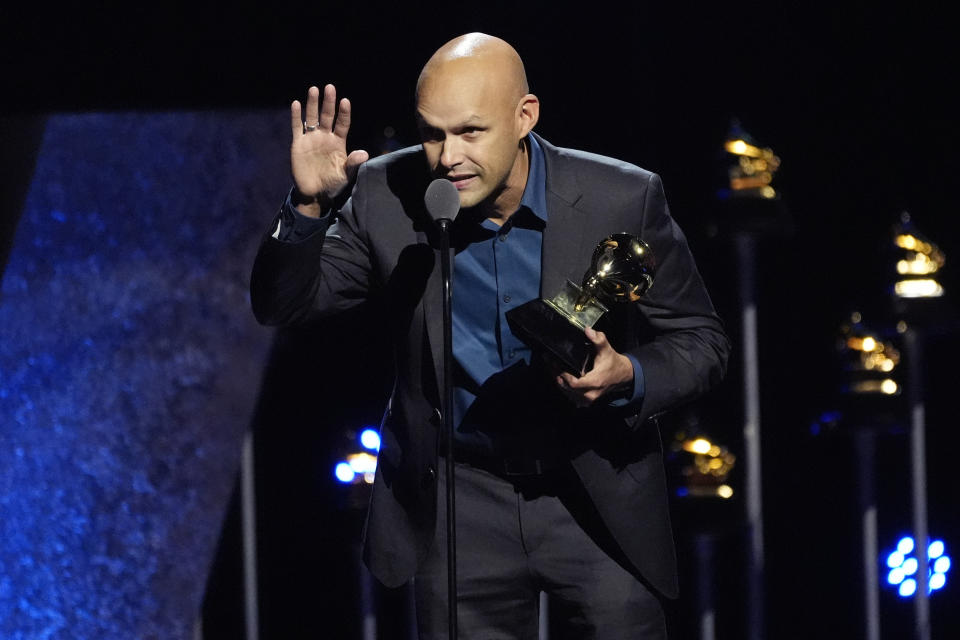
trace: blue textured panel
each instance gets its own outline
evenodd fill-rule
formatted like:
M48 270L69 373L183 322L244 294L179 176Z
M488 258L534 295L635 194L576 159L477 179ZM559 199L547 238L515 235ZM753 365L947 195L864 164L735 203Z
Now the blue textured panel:
M8 640L52 638L86 639L183 638L191 634L239 457L242 433L250 421L272 335L252 320L246 284L258 240L289 183L287 168L288 120L282 112L269 113L191 113L52 116L48 122L36 171L2 286L0 319L0 637Z

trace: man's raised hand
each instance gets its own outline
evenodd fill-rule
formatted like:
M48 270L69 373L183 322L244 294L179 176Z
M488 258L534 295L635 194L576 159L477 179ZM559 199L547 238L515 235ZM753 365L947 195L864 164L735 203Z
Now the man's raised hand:
M308 88L305 117L301 115L301 103L295 100L291 105L292 142L291 147L291 170L295 191L293 201L299 212L310 217L320 217L324 203L333 198L347 186L361 164L370 157L366 151L356 150L347 155L346 140L351 118L351 104L346 98L340 99L338 111L335 86L329 84L324 87L322 105L320 101L320 90L315 86Z

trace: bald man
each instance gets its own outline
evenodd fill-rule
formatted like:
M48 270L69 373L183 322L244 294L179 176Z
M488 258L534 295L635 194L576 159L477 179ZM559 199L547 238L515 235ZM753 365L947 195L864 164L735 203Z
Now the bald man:
M728 344L682 233L670 216L658 176L614 159L553 146L534 133L541 103L529 90L522 60L510 44L485 34L467 34L445 44L425 64L416 85L416 117L422 143L369 161L365 151L346 152L352 105L330 86L309 88L304 114L298 101L291 103L293 188L260 247L251 281L253 310L260 322L273 325L299 323L341 311L372 297L385 301L384 329L394 337L397 383L381 425L381 448L365 533L365 561L387 587L414 581L420 638L446 638L446 557L443 467L438 452L443 411L453 411L456 459L459 636L486 640L537 638L539 592L550 594L554 633L563 638L663 638L666 634L660 598L677 596L677 579L659 436L652 416L699 395L717 383L725 370ZM611 309L598 329L585 331L596 352L593 368L579 376L553 370L511 332L504 313L534 298L554 295L566 280L579 281L599 240L618 231L644 238L659 261L656 284L642 301ZM442 307L436 233L423 205L424 189L435 177L452 181L463 207L454 226L453 335L454 403L446 408L441 400L443 361Z

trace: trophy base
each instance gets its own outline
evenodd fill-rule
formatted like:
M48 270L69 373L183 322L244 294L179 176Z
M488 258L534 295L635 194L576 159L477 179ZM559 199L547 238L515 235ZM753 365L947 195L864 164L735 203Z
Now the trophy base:
M577 326L548 302L542 299L535 299L507 312L506 317L511 329L516 336L536 352L540 352L546 359L559 368L579 377L592 367L595 350L594 345L586 338L583 328Z

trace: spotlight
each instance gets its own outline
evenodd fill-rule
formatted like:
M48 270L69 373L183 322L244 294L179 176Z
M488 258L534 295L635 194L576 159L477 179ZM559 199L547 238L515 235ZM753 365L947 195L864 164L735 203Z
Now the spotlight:
M915 580L911 578L912 579L907 579L900 583L898 590L898 594L902 597L906 598L912 596L916 591L917 584Z
M360 442L366 449L377 452L379 451L381 442L379 433L375 429L367 428L360 433Z
M931 559L936 559L942 556L945 549L943 541L939 540L934 540L936 541L931 542L928 548L928 554Z
M354 431L349 438L356 441L349 448L354 450L349 452L334 466L334 475L341 484L370 484L374 482L377 463L377 458L376 454L379 450L381 442L379 434L374 428L365 428L358 434Z
M356 475L348 462L340 462L335 466L334 473L337 480L342 483L347 484L352 483Z
M915 547L914 541L912 537L907 536L898 541L897 550L900 554L905 555L911 553Z
M898 596L905 598L913 596L917 589L917 580L913 576L917 573L919 566L918 558L908 555L917 551L913 537L905 536L899 540L894 551L888 554L885 559L885 564L889 569L887 576L887 584L897 587ZM941 589L946 585L946 578L951 562L949 557L945 553L945 543L941 540L933 540L927 547L927 555L930 562L928 569L928 593Z

